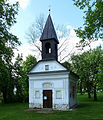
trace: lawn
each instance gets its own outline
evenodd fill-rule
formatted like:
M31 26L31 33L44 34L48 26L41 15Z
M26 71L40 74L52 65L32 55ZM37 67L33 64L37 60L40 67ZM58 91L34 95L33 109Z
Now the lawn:
M100 96L99 94L99 100L98 102L94 102L92 99L88 100L87 97L87 95L78 95L78 104L80 104L79 107L71 111L54 111L56 112L46 114L42 113L37 113L34 111L30 111L28 112L23 110L28 109L28 104L17 103L13 104L0 104L0 120L103 120L103 92Z

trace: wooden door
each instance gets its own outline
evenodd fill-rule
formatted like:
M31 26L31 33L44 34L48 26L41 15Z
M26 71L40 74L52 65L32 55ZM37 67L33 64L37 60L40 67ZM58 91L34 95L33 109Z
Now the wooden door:
M52 108L52 90L43 90L43 108Z

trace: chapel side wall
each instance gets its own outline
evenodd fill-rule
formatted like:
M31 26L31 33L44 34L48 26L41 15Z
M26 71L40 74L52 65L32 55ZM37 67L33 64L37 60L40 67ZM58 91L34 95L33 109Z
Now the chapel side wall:
M33 97L34 89L34 84L33 86L34 82L34 81L29 79L29 108L32 108L34 101L34 95Z
M70 90L69 92L70 100L70 107L72 107L77 104L77 96L76 85L76 81L74 76L70 75L70 88L69 86ZM73 89L74 89L74 90L73 91Z

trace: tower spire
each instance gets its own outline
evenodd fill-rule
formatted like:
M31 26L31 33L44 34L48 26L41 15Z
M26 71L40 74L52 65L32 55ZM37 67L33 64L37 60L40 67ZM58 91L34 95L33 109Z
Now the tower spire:
M58 60L58 48L57 50L59 42L57 38L56 32L54 28L54 27L50 14L49 14L44 28L43 31L42 35L41 36L40 40L42 43L42 60Z
M53 23L51 17L49 13L44 29L43 32L41 36L40 41L50 39L55 39L56 42L59 43L58 39L57 38L57 37Z

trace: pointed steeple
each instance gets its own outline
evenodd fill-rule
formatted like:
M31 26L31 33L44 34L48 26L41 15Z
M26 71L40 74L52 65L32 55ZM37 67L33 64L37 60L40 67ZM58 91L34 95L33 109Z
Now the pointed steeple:
M44 40L55 39L55 40L58 44L60 42L58 41L56 33L54 27L50 14L49 14L44 28L43 32L41 36L40 41Z
M42 43L42 60L58 60L58 47L59 41L58 41L54 27L50 14L49 15L46 22L43 32L41 36L40 40Z

